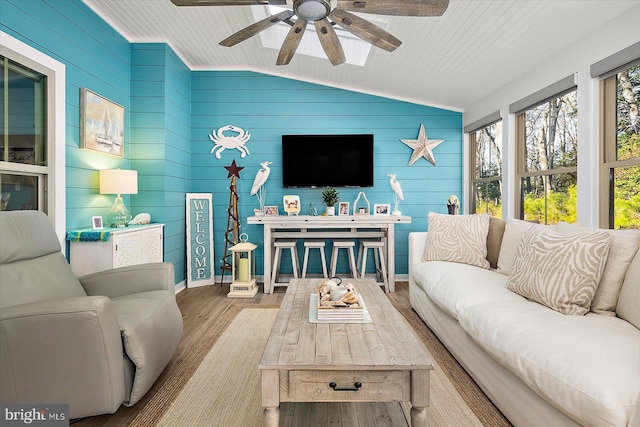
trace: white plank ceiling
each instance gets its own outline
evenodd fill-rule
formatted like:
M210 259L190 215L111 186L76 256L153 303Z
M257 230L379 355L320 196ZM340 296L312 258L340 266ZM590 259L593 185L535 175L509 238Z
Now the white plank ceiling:
M381 19L387 22L386 30L404 42L394 53L373 47L364 66L345 64L333 67L328 60L297 54L288 66L275 66L278 50L263 47L259 35L230 48L218 46L220 40L255 22L251 8L264 6L225 6L177 7L168 0L86 0L83 1L130 42L167 42L192 70L248 70L404 100L420 104L438 106L461 111L533 67L579 40L599 26L612 20L638 5L638 0L451 0L447 10L442 17L400 17L360 15L364 18ZM304 37L316 37L307 31Z

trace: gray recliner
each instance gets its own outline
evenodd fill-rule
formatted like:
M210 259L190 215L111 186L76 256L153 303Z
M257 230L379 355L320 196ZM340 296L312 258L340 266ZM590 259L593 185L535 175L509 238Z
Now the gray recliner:
M137 265L104 271L76 278L62 253L57 236L47 216L37 211L0 212L0 404L69 404L70 419L115 412L121 404L128 406L135 404L151 387L175 353L182 336L182 316L175 300L174 265L168 262Z

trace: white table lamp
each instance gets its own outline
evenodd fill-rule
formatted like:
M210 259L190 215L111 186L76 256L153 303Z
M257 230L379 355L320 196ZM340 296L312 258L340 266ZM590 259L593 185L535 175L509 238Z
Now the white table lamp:
M115 202L107 216L107 225L114 227L126 227L132 217L125 205L121 195L124 194L138 194L137 171L131 170L116 169L114 170L99 170L100 180L100 194L116 194Z

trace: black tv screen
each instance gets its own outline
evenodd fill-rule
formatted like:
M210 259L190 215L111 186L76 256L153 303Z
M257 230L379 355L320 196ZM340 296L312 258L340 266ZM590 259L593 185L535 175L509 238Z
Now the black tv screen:
M282 135L282 150L283 184L284 188L309 187L372 187L374 166L373 157L374 138L372 134L345 134L343 135Z

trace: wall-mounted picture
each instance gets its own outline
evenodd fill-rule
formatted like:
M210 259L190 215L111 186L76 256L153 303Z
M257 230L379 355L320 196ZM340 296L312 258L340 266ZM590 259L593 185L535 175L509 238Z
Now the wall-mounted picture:
M350 203L348 202L340 202L339 205L338 211L338 215L349 215L349 207Z
M103 228L103 218L100 216L92 216L92 226L93 230L102 230Z
M124 157L124 107L117 104L97 94L86 88L81 88L80 131L80 148L87 149L109 154L120 157Z
M374 215L389 215L390 213L390 204L375 204L374 207Z
M264 212L265 216L276 216L279 214L278 211L278 206L265 206L264 208Z

